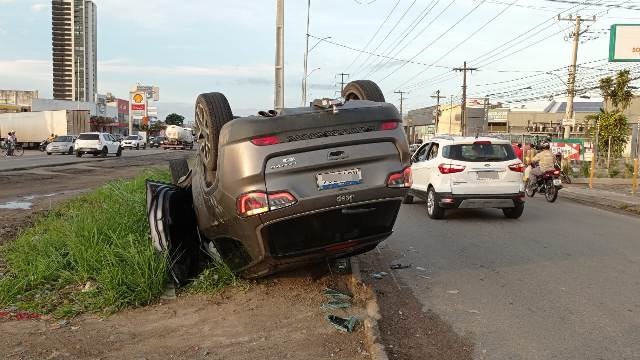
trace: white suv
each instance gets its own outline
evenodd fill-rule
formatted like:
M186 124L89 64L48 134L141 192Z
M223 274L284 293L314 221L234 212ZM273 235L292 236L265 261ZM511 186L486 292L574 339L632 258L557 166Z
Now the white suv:
M133 149L134 147L137 151L141 147L146 150L146 143L140 135L132 135L125 137L122 141L122 147L125 148L129 148Z
M96 156L100 155L105 158L108 154L114 154L119 157L122 152L122 148L115 138L111 134L105 133L92 132L88 133L81 133L76 140L74 148L76 156L80 157L84 154L92 154Z
M520 218L524 209L524 187L522 176L525 167L515 154L509 141L492 138L438 136L431 139L420 147L412 157L413 184L404 202L411 203L414 196L425 199L429 218L440 219L444 217L445 209L452 208L500 208L507 218Z

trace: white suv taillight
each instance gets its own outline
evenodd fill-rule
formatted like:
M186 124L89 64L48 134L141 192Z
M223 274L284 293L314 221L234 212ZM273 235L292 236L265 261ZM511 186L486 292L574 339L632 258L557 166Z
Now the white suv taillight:
M406 188L411 187L412 183L412 172L410 167L406 167L403 171L392 173L388 176L387 183L387 187L392 188Z
M512 164L507 167L512 171L523 173L525 169L525 165L522 163L518 163L516 164Z
M298 200L290 193L285 191L266 194L268 193L260 191L255 191L240 195L237 199L237 211L240 216L245 217L267 212L273 210L280 209L295 204Z
M452 164L443 164L445 163L438 165L438 168L441 174L449 174L456 173L464 171L465 167L464 165Z

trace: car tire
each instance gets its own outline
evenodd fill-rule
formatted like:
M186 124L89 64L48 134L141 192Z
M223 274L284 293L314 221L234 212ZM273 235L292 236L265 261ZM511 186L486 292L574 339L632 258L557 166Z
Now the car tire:
M68 151L68 155L72 155L73 153L73 147L70 147Z
M138 143L136 146L136 150L139 150L140 147Z
M524 203L520 203L515 206L516 207L510 208L504 208L502 209L503 213L506 218L515 219L519 218L523 213L524 209Z
M118 157L121 157L122 153L122 147L119 147L116 153L117 158Z
M146 144L143 145L143 150L146 150Z
M188 163L186 159L177 159L169 161L169 166L173 185L177 185L179 179L188 174L189 170Z
M52 155L52 153L51 152L47 152L47 155Z
M385 102L384 96L381 90L378 85L374 82L370 80L354 80L356 81L349 82L344 88L342 92L342 96L346 101L353 100L368 100L376 102Z
M99 155L104 158L106 158L108 154L108 150L107 147L103 147L103 149L101 151Z
M205 182L210 186L214 183L217 166L219 136L222 126L233 119L233 115L227 99L222 93L213 92L199 95L196 101L195 108L195 118L196 134L199 144L199 149L198 156L204 167Z
M410 195L406 195L403 199L402 203L405 204L413 204L414 198L414 196Z
M427 210L428 216L432 219L440 219L444 218L445 213L445 209L441 207L438 203L437 196L433 187L430 187L427 194Z

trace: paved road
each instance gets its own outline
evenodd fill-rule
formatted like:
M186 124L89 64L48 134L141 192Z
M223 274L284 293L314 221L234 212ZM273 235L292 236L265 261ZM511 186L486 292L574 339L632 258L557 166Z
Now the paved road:
M19 169L27 169L36 167L78 163L93 161L101 161L105 160L104 158L96 157L89 155L85 155L81 158L77 158L72 155L63 155L57 154L47 155L41 152L28 149L22 157L0 157L0 171L5 171ZM166 151L178 151L176 150L150 149L144 150L124 150L122 157L135 157L162 153ZM115 155L109 155L107 159L116 159Z
M451 324L458 333L470 335L475 343L475 359L640 359L640 219L592 208L561 199L552 205L536 197L527 203L524 216L516 221L504 219L500 210L457 211L449 213L446 220L434 221L427 217L424 203L402 206L394 234L388 241L384 251L395 253L397 258L413 263L414 268L394 271L410 287L425 309L431 309ZM415 266L424 267L426 271L417 270Z

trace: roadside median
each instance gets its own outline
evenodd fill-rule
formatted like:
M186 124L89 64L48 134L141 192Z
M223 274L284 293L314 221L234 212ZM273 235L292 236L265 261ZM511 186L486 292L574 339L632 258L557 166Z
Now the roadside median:
M625 183L611 182L599 182L595 184L593 189L589 188L588 184L577 179L574 183L564 186L559 193L562 198L571 200L592 206L613 210L626 212L631 214L640 215L640 196L637 194L631 194L629 185ZM606 180L618 180L616 179L603 179Z

